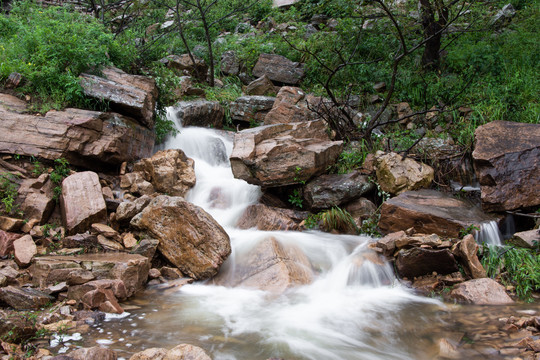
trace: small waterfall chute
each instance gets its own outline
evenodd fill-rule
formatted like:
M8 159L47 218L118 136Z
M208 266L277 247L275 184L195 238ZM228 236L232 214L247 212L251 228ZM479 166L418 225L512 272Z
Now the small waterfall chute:
M485 222L481 224L479 230L475 231L475 239L479 244L483 244L497 246L502 246L503 244L502 235L500 231L496 221L488 221L490 222Z

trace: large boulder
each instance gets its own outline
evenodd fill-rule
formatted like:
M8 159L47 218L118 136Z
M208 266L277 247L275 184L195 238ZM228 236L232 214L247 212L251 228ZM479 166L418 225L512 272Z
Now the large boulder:
M182 150L177 149L161 150L155 154L150 158L143 159L134 165L134 172L140 172L144 179L151 183L157 192L164 193L174 196L185 196L188 190L194 186L196 182L196 178L194 170L194 161L186 156Z
M513 301L506 292L503 286L492 279L488 278L482 278L480 279L475 279L464 282L455 286L450 294L450 297L461 302L479 305L504 305L513 303Z
M84 232L89 229L91 224L99 222L106 222L107 218L107 212L105 200L104 200L98 175L93 172L88 171L73 174L64 179L62 183L62 192L60 201L63 224L69 236L80 232Z
M343 146L341 141L330 141L323 120L295 123L270 125L241 131L235 134L234 147L230 159L233 173L235 177L245 180L249 183L269 187L297 184L308 180L312 177L323 173L328 167L334 163L341 152Z
M369 180L368 176L364 175L357 171L346 174L338 174L322 175L309 182L304 189L304 199L311 208L322 209L334 207L350 201L363 195L374 189L375 185Z
M279 90L272 108L265 117L264 124L267 125L282 123L290 123L318 119L318 114L311 109L316 109L316 104L321 100L313 96L306 94L303 90L297 87L284 86Z
M41 288L46 288L51 285L67 280L71 283L81 285L89 281L98 280L118 280L122 281L125 288L125 297L130 297L143 288L146 283L150 267L150 263L149 259L143 256L134 254L114 253L101 253L99 254L90 254L67 256L51 256L37 257L34 262L31 268L34 283Z
M37 253L37 248L35 243L30 235L26 235L14 241L13 245L14 249L14 257L17 264L21 267L25 267L29 266L32 260Z
M259 289L276 293L283 293L287 288L311 283L313 279L313 274L309 260L303 252L298 248L294 246L285 246L273 237L268 237L257 243L252 249L236 253L234 266L222 272L216 280L216 284L235 287L239 286Z
M241 229L258 228L256 229L264 231L293 230L298 231L304 228L299 224L307 218L309 213L307 212L298 211L273 207L261 204L256 204L248 207L237 222L237 227Z
M267 75L264 75L259 78L251 82L245 87L244 92L248 95L262 95L260 96L274 94L276 93L275 87L272 82Z
M158 94L158 90L154 79L148 77L128 74L117 68L113 67L107 67L101 70L102 76L98 76L84 73L80 76L80 83L86 96L92 97L107 102L112 109L126 115L133 117L143 125L150 129L154 128L154 111Z
M3 135L0 139L0 153L16 154L52 160L64 157L70 164L103 171L103 167L117 166L126 161L134 161L151 155L154 144L154 132L136 123L133 119L116 114L68 108L63 111L49 111L44 116L27 114L26 103L10 95L0 94L0 131Z
M243 96L230 103L230 114L232 120L241 121L249 123L253 122L258 123L264 122L265 117L272 107L275 101L275 97L261 96Z
M539 246L540 242L540 229L534 229L532 230L524 231L515 233L512 237L508 242L517 246L527 248L534 248Z
M8 255L12 253L14 249L14 245L13 244L15 240L21 237L21 235L16 233L7 232L3 230L0 230L0 257L2 257Z
M425 248L415 247L407 250L403 249L398 252L396 263L396 267L398 274L402 277L406 277L410 279L435 272L439 274L449 274L458 271L458 265L452 253L447 249L436 250Z
M410 158L405 158L399 154L393 153L384 154L378 153L376 160L376 169L377 181L382 190L394 195L402 193L409 190L416 190L429 187L434 177L434 170L429 166L418 162Z
M182 126L193 126L206 127L221 128L223 125L224 110L218 101L198 100L192 100L190 101L181 101L176 104L172 110L175 115L177 120L181 123Z
M172 197L161 195L152 200L148 206L131 220L131 225L149 233L152 237L160 241L158 249L168 260L185 274L195 279L205 279L214 276L218 271L221 265L231 252L230 239L222 227L207 213L201 208L188 202L180 197Z
M194 55L193 54L191 58L188 54L184 54L180 55L170 55L160 60L164 64L171 69L176 70L180 72L185 75L191 75L195 77L201 81L205 81L208 71L208 67L205 63L204 60Z
M478 245L475 240L473 235L469 234L464 237L455 247L453 250L454 254L457 255L458 259L462 265L467 275L474 279L479 278L485 278L487 275L485 270L479 260L477 256L478 250Z
M24 214L25 218L30 219L35 219L41 225L47 222L55 207L56 203L54 199L54 189L55 185L49 178L49 174L42 174L36 179L27 179L23 180L18 191L21 204L20 209Z
M477 128L475 132L476 145L472 155L476 174L481 186L481 197L483 209L487 211L503 211L536 206L540 205L540 184L538 180L540 172L540 124L517 123L504 121L494 121Z
M252 71L254 76L259 77L266 75L273 81L278 83L294 85L298 84L301 81L305 74L304 70L305 64L301 63L293 62L283 56L271 54L261 54Z
M408 191L383 203L381 210L381 216L379 222L379 227L384 233L388 233L413 228L416 232L429 234L434 233L442 236L458 238L461 230L465 230L471 226L478 226L482 223L495 219L485 214L479 209L467 201L461 200L434 190L425 190Z
M8 286L6 287L0 288L0 304L3 303L8 305L18 310L35 310L43 307L47 304L53 302L54 298L41 291L31 288L23 288L12 286Z

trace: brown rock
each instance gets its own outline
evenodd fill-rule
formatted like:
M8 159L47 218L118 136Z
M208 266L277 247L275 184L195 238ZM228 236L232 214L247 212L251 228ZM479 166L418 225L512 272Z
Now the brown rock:
M155 191L154 186L148 181L144 178L144 174L140 171L138 172L128 173L121 176L120 187L123 189L127 189L130 193L145 196L152 195ZM123 198L127 201L127 196Z
M20 234L12 233L1 230L0 231L0 256L5 256L12 253L14 248L13 246L13 242L21 236Z
M17 310L27 310L38 309L55 300L54 298L41 291L31 288L22 288L11 286L0 288L0 303L5 303Z
M303 252L298 248L294 246L285 246L272 237L260 241L253 249L245 253L237 253L235 256L235 266L220 273L216 281L219 285L248 287L255 288L276 293L281 293L291 287L299 285L308 284L313 280L313 274L309 260Z
M357 226L360 227L362 226L362 222L372 217L377 211L377 206L371 201L363 197L353 200L349 202L343 207L354 219Z
M50 111L43 116L37 115L23 114L13 109L19 109L20 100L9 95L0 94L0 130L4 135L0 140L0 153L16 154L28 156L33 156L50 160L65 158L70 164L98 170L102 170L104 166L119 165L125 161L132 161L148 156L152 153L154 142L154 133L134 122L134 120L114 113L107 113L69 108L62 111Z
M90 271L97 280L121 280L125 287L128 298L136 292L142 289L146 283L150 266L148 258L139 255L119 253L102 253L100 254L92 254L65 256L51 256L37 257L34 262L31 269L34 283L42 288L45 288L55 283L63 281L69 278L72 273L78 273L82 270Z
M16 263L21 267L25 267L29 266L32 260L37 253L37 248L35 243L30 235L26 235L14 241L13 245L14 247L14 255Z
M42 174L36 179L27 179L22 182L18 191L21 204L20 208L26 218L35 219L41 225L47 222L53 211L56 204L54 198L54 189L55 185L49 179L49 174Z
M265 74L257 79L249 83L246 87L244 91L248 95L259 95L261 96L275 94L275 88L272 82L268 76Z
M498 211L511 210L526 207L532 207L540 205L540 183L537 178L540 171L540 124L534 124L518 123L502 121L493 121L477 128L475 132L476 145L473 154L474 165L477 177L481 186L481 197L483 209L487 211Z
M74 360L117 360L117 355L113 350L96 346L97 347L85 348L81 348L71 352L67 355Z
M20 230L24 224L24 222L22 219L18 219L5 216L0 216L0 230L2 230L8 232L15 232Z
M131 356L129 360L163 360L164 356L167 354L167 350L163 348L151 348L145 350L141 352L135 353L135 354Z
M124 233L122 237L122 241L125 248L130 249L137 245L138 241L132 233Z
M316 113L310 110L309 105L314 108L317 99L312 96L306 94L304 91L297 87L284 86L278 92L271 110L269 111L264 120L264 125L298 122L313 120L319 116Z
M91 271L82 269L76 269L72 271L67 275L67 284L71 286L72 285L81 285L86 283L95 279L94 275Z
M169 280L173 280L178 279L183 277L183 275L180 270L176 268L166 267L162 267L160 270L161 275L166 279Z
M241 121L248 123L255 122L259 124L264 121L265 117L272 108L275 101L275 97L263 96L243 96L230 103L230 115L232 120Z
M407 236L404 231L397 231L399 232L394 232L387 235L376 242L375 246L382 250L383 254L388 257L392 257L396 248L396 241L406 236Z
M78 233L88 230L91 224L98 222L106 222L107 218L107 214L106 205L102 194L98 174L88 171L73 174L64 179L62 183L62 193L60 201L63 223L69 236Z
M65 237L62 240L63 247L68 248L78 248L83 247L81 248L91 249L96 247L98 243L96 235L93 235L87 232Z
M86 96L98 99L107 102L112 109L126 115L133 117L143 125L151 130L154 126L154 113L158 92L155 80L149 77L128 74L117 68L113 67L107 67L101 70L102 76L91 75L83 73L80 77L80 83Z
M112 240L109 239L102 235L98 235L97 237L98 243L105 251L120 251L124 250L124 249L123 245L116 241Z
M79 285L74 285L69 287L67 297L74 300L83 300L84 295L95 290L96 293L89 294L87 300L88 300L87 305L91 305L90 308L93 309L98 308L101 302L119 299L120 300L125 300L128 296L127 290L123 281L118 279L103 279L99 280L95 280ZM103 293L100 296L99 293ZM93 304L92 301L96 301ZM108 290L110 294L107 293Z
M295 85L299 83L305 75L304 70L305 64L301 63L293 62L283 56L270 54L261 54L252 71L253 75L259 77L266 75L273 81L280 83Z
M327 167L335 162L342 149L342 141L330 141L326 132L326 126L323 120L306 122L272 125L244 130L235 134L234 148L230 158L233 173L235 177L245 180L249 183L268 187L295 184L308 180L313 176L323 173Z
M238 221L236 226L241 229L257 228L258 230L267 231L291 230L300 231L304 228L299 224L306 219L309 213L307 212L298 211L273 207L261 204L256 204L248 207Z
M134 166L134 171L142 173L145 179L151 182L157 192L165 193L174 196L184 196L190 188L195 185L196 179L194 169L194 161L186 156L182 150L177 149L161 150L155 154L150 158L143 159Z
M482 223L493 219L468 203L463 201L433 190L419 190L406 192L383 203L381 210L381 217L379 223L380 229L385 233L393 232L413 228L416 232L429 234L434 233L442 236L458 238L460 231L472 225L478 226Z
M304 198L310 208L324 209L338 206L361 196L373 190L375 186L368 178L368 176L364 175L357 171L346 174L338 174L322 175L309 182L304 189Z
M206 354L204 350L199 347L187 344L181 344L172 349L168 351L163 360L175 360L179 359L192 360L211 360L211 358Z
M220 225L208 214L202 209L186 201L180 197L171 197L162 195L157 197L139 214L132 219L131 225L148 232L155 238L160 240L158 249L167 259L185 274L195 279L205 279L214 276L223 262L229 255L231 251L229 237Z
M463 266L464 270L470 277L474 279L487 277L486 272L479 260L477 256L478 249L478 245L475 240L473 236L469 234L462 239L456 246L456 250L455 253Z
M142 239L131 251L132 254L137 254L146 257L151 260L153 258L158 246L159 246L159 240L155 239Z
M415 190L425 188L429 186L433 180L434 176L434 170L430 166L417 162L410 158L403 158L401 155L394 153L383 154L379 153L376 160L376 167L377 181L382 190L394 195L402 193L409 190Z
M518 246L526 248L533 248L539 244L540 244L540 230L535 229L533 230L519 232L515 233L509 241L511 243Z
M461 302L482 305L501 305L514 303L505 291L504 287L493 280L489 278L482 278L480 279L476 279L470 280L455 286L450 295L453 298Z
M116 211L116 219L119 223L128 222L132 219L131 218L144 209L152 199L149 195L144 195L139 198L133 201L125 201L120 203Z
M180 55L170 55L160 61L165 64L170 68L180 71L183 75L191 75L202 81L206 79L208 68L203 59L201 59L194 55L193 56L193 61L188 54L184 54Z
M218 101L198 100L193 100L191 101L181 101L176 104L173 109L177 120L183 127L190 126L210 127L217 128L222 128L223 124L224 110Z
M91 229L96 233L104 236L108 238L119 239L119 235L118 232L109 226L104 224L99 223L95 223L91 225Z
M430 274L434 272L441 274L448 274L458 271L458 267L455 259L451 252L447 249L439 250L435 250L424 248L415 248L406 250L402 249L398 253L396 264L397 271L400 276L412 279L415 277Z

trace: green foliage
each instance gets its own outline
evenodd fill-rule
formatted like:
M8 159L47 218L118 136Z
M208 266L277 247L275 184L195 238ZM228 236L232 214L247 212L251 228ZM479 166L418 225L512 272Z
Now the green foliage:
M467 227L459 231L459 237L462 238L469 234L473 234L475 232L480 230L478 226L476 226L473 224L472 224Z
M217 101L221 104L225 111L224 118L224 125L229 128L233 128L232 120L230 114L230 103L235 100L242 95L242 87L239 79L232 77L228 77L223 80L224 86L220 88L221 87L208 87L210 86L204 88L205 94L206 99L212 101Z
M34 1L14 1L10 15L0 15L0 82L13 72L20 72L27 81L21 92L33 94L41 104L40 110L45 111L52 107L58 109L68 105L81 106L86 104L78 79L80 73L90 70L98 70L100 66L112 63L119 65L127 65L132 58L131 46L122 45L115 41L112 35L94 18L88 15L70 11L65 7L43 7L36 5Z
M338 207L334 207L319 213L320 221L320 227L325 231L329 232L334 230L343 233L358 233L359 230L351 214L344 210Z
M377 148L378 144L372 145L370 150L370 147L364 139L356 144L349 144L347 148L341 153L336 163L332 168L331 171L340 174L344 174L354 170L362 166L364 162L366 157L370 152L374 151L373 148Z
M296 207L301 208L303 207L303 198L301 189L294 189L292 193L292 194L289 195L288 199L289 203Z
M3 206L3 212L8 215L12 213L17 207L14 201L17 199L19 186L16 182L17 175L10 173L6 172L4 173L0 173L0 201Z
M495 278L498 277L503 284L514 286L518 297L523 300L529 302L533 302L532 293L540 290L540 254L533 250L521 248L488 246L484 244L481 251L482 253L481 261L489 277Z

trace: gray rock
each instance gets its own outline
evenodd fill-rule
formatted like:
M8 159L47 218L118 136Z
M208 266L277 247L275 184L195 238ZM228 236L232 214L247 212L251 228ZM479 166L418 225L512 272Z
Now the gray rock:
M0 288L0 301L7 304L17 310L31 310L38 309L55 300L54 298L43 292L32 288L23 288L11 286Z
M283 56L270 54L261 54L252 72L255 77L260 77L266 74L271 80L280 83L294 85L299 84L305 74L304 70L305 64L290 61L290 60Z
M309 182L304 189L304 198L310 207L318 209L324 209L343 204L361 196L373 190L376 186L367 178L369 177L358 172L352 172L347 174L340 174L322 175Z

